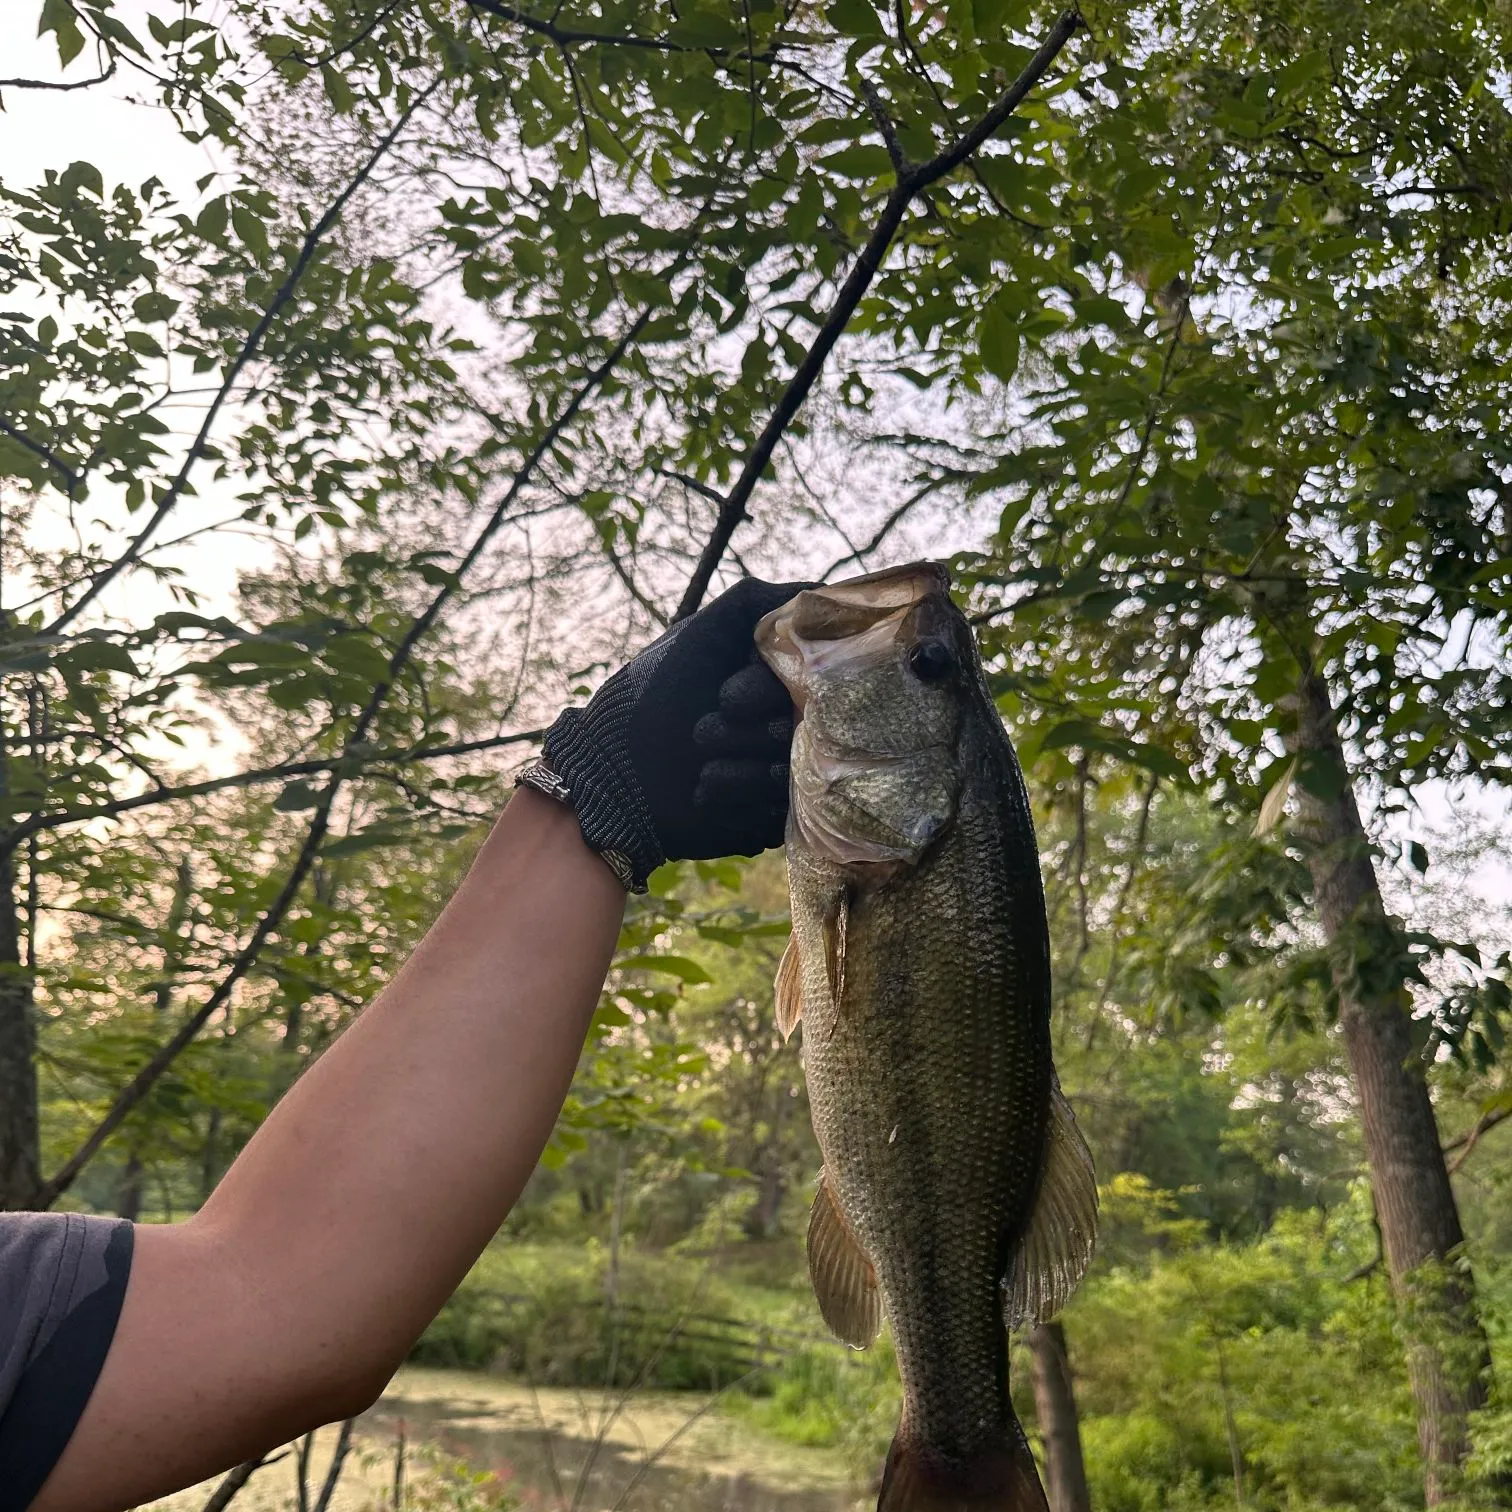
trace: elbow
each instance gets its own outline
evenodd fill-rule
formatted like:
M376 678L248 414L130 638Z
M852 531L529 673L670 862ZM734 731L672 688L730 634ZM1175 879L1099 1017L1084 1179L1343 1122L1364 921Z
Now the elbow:
M322 1421L329 1422L359 1417L372 1409L382 1398L402 1360L384 1359L380 1361L354 1362L330 1393L328 1414Z

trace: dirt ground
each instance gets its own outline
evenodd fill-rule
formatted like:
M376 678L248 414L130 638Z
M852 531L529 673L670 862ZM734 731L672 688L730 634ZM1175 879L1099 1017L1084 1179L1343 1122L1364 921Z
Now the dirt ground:
M647 1488L650 1502L665 1508L716 1506L750 1512L807 1512L851 1502L845 1465L834 1451L778 1442L716 1411L709 1398L685 1393L636 1393L627 1400L565 1389L538 1389L471 1372L405 1368L395 1378L382 1402L361 1423L329 1512L391 1512L401 1424L405 1443L406 1504L453 1506L440 1465L464 1461L481 1473L493 1471L526 1506L558 1507L570 1502L585 1459L592 1463L591 1494L580 1496L578 1512L608 1512L633 1488ZM298 1512L297 1461L289 1452L258 1472L234 1501L234 1512ZM337 1440L335 1428L317 1434L307 1474L312 1510ZM199 1512L218 1482L212 1481L151 1504L151 1512Z

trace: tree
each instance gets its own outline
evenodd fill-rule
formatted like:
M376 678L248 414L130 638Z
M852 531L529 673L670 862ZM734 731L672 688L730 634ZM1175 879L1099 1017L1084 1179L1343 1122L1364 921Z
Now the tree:
M7 729L42 754L11 762L6 856L12 899L46 890L68 831L231 789L276 782L285 866L266 871L236 952L58 1169L39 1174L30 975L13 969L0 1014L8 1089L0 1152L7 1204L49 1203L68 1188L305 910L321 860L394 840L452 771L415 779L426 765L530 740L535 732L467 733L443 645L478 635L466 611L506 587L527 626L551 573L510 577L509 543L531 560L530 522L565 515L556 560L610 564L639 616L667 617L636 579L642 521L677 519L668 501L634 497L647 480L714 513L657 546L692 566L675 611L687 614L705 594L757 485L894 244L931 194L966 192L955 172L985 148L1054 62L1078 24L1069 13L987 45L1003 77L987 92L975 38L962 41L961 88L927 90L894 48L879 76L900 98L890 103L858 65L877 45L877 16L862 6L816 34L772 10L735 20L713 4L695 17L534 15L481 4L441 14L375 6L353 31L346 6L271 17L248 5L245 35L189 12L134 33L100 5L67 0L43 11L65 68L92 38L103 67L137 69L185 124L233 154L238 172L181 209L158 182L108 187L92 164L75 164L31 188L7 187L6 286L38 296L45 313L13 319L1 459L34 529L7 541L24 596L9 617ZM280 550L301 581L292 603L247 625L200 611L194 585L161 561L169 519L188 520L199 490L230 497L230 516L195 527L252 529ZM183 735L206 703L251 696L290 716L267 763L196 783L142 748ZM426 291L439 280L486 312L511 356L503 387L465 370L473 343L433 318ZM158 577L181 604L143 624L112 604L115 586L143 574ZM75 548L44 552L36 520L100 504ZM729 334L745 338L741 388L732 398L719 376ZM307 582L300 542L324 545L335 572ZM894 127L890 109L929 97L931 125ZM379 194L411 211L398 237L379 229ZM187 401L196 421L181 445L160 414ZM454 193L461 161L494 180L480 193ZM307 170L287 171L289 136L317 150ZM385 783L413 788L398 806L375 802ZM841 66L845 88L813 76L818 61ZM929 46L953 53L957 40L937 28ZM11 966L31 947L18 921Z
M535 723L603 657L698 603L723 566L834 542L839 565L887 550L911 517L979 532L962 577L1034 779L1074 811L1103 783L1199 786L1231 826L1195 873L1182 940L1092 950L1083 839L1068 839L1072 979L1099 971L1102 995L1233 1009L1232 973L1275 955L1274 1007L1336 1014L1353 1067L1390 1265L1404 1306L1431 1500L1448 1496L1485 1357L1426 1076L1433 1054L1490 1062L1504 1037L1505 965L1404 929L1381 901L1389 819L1422 779L1500 780L1506 769L1507 440L1504 238L1512 137L1496 71L1506 51L1500 11L1287 0L1259 11L1191 2L1067 13L1027 4L680 6L675 16L630 0L537 9L479 0L439 9L359 3L172 9L134 32L98 0L50 0L41 13L65 74L2 87L88 86L129 71L229 165L178 203L159 182L109 187L88 162L3 191L7 344L0 356L0 469L6 485L0 960L0 1201L48 1201L68 1189L209 1027L298 977L300 950L370 897L318 894L334 862L434 838L488 792L487 752L528 747ZM150 843L213 794L275 794L239 812L254 866L218 900L219 970L178 994L174 1029L116 1066L114 1096L43 1178L35 1090L37 912L74 896L108 833L157 902L136 938L160 963L168 894ZM281 591L248 595L234 620L177 564L168 532L254 532ZM260 735L247 766L197 779L163 750L228 714ZM888 485L837 510L808 480L816 455L845 443ZM163 612L136 614L123 588L157 583ZM658 1047L607 1033L605 1065ZM1143 848L1149 801L1126 808Z
M1360 1102L1387 1259L1404 1306L1430 1502L1446 1499L1467 1446L1466 1413L1485 1399L1486 1354L1425 1074L1433 1048L1494 1055L1506 990L1469 947L1408 933L1384 908L1377 869L1390 858L1360 818L1360 794L1379 793L1378 816L1406 813L1413 784L1433 778L1499 782L1505 766L1508 366L1486 315L1506 298L1502 189L1512 169L1508 111L1466 85L1504 46L1491 21L1468 9L1455 29L1415 8L1351 14L1333 6L1286 5L1260 14L1164 6L1146 52L1109 70L1056 164L1034 179L1045 271L998 296L1058 331L1025 369L1027 433L1016 423L969 447L946 435L906 442L931 475L1004 494L998 541L976 564L977 601L1038 738L1031 747L1141 764L1172 780L1171 758L1264 829L1275 829L1291 794L1297 815L1288 837L1310 872L1313 914L1328 947L1332 993ZM1460 1013L1430 987L1430 961L1460 956Z

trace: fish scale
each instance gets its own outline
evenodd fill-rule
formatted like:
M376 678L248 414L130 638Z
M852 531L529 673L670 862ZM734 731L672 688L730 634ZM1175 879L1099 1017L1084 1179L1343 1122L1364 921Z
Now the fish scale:
M793 805L787 847L794 936L778 980L779 1018L786 1031L801 1014L805 1076L825 1171L810 1227L810 1264L822 1310L841 1338L864 1347L885 1312L892 1331L905 1401L879 1504L885 1512L1040 1511L1045 1501L1009 1397L1004 1280L1042 1309L1058 1304L1087 1263L1096 1211L1089 1158L1056 1086L1051 1057L1049 947L1033 824L1016 758L986 689L968 625L946 596L943 570L925 564L806 593L762 622L757 645L792 690L801 718L793 749ZM1047 1187L1061 1232L1035 1216Z

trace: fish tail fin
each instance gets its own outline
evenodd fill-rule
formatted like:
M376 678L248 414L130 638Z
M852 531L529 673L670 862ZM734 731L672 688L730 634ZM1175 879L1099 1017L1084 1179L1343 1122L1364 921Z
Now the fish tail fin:
M961 1459L939 1453L909 1433L906 1422L900 1427L889 1451L878 1502L878 1512L1049 1512L1031 1450L1017 1422L1010 1419L1002 1433L969 1458Z

